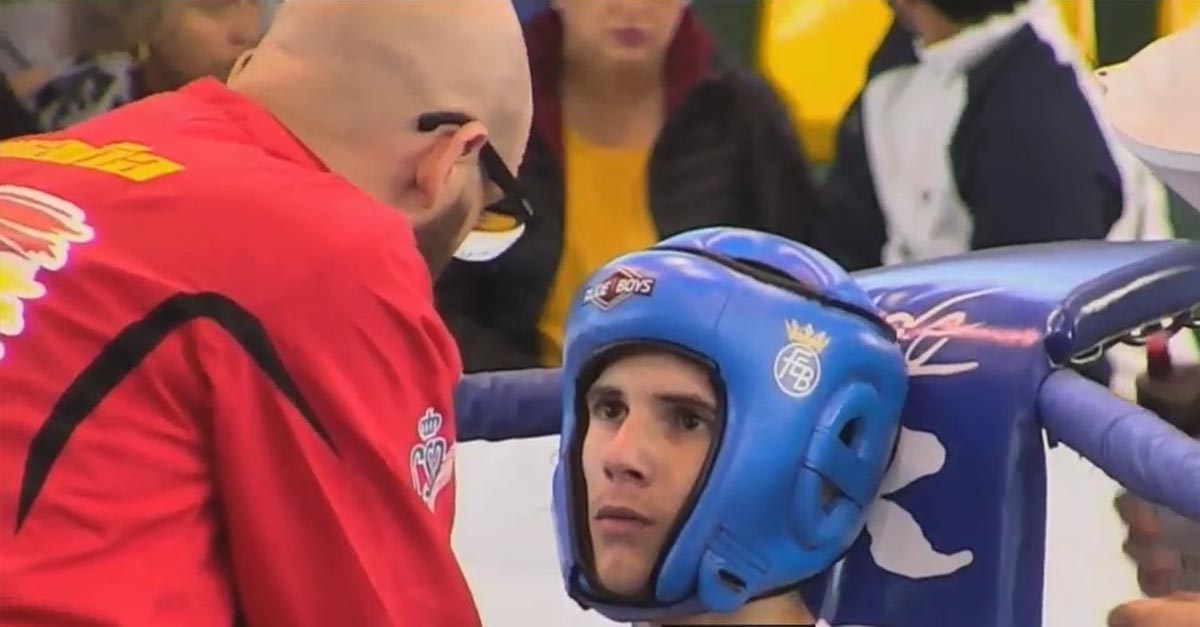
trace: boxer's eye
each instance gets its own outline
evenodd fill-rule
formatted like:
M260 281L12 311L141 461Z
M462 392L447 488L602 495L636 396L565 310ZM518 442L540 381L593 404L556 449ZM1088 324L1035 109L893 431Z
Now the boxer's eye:
M670 420L672 428L686 432L692 432L710 428L714 424L715 420L712 416L708 415L704 412L692 407L685 405L678 405L673 407L667 412Z
M704 425L704 421L699 417L693 413L687 412L683 412L676 415L676 424L682 429L688 431L693 431L698 429Z
M590 417L595 420L610 421L620 420L625 414L627 409L623 403L615 399L600 399L593 402L589 410Z

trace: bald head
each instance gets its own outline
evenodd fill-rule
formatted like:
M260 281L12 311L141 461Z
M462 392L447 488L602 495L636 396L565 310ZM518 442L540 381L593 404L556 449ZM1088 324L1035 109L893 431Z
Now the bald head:
M514 172L523 154L532 116L529 70L520 25L510 0L285 0L279 7L269 29L250 61L231 75L229 87L262 103L334 170L378 198L412 213L425 206L468 203L471 184L459 170L447 170L445 186L428 182L430 172L439 172L449 159L455 167L476 156L482 141L490 141ZM441 141L449 131L417 133L417 116L433 111L464 113L483 125L472 125L475 136ZM434 149L459 150L464 153L430 161ZM487 195L488 181L474 181L475 196ZM420 239L421 216L414 217Z
M398 127L410 128L417 114L435 110L455 110L475 117L485 124L495 145L512 165L522 154L531 116L529 73L521 29L510 0L287 0L281 4L250 65L230 82L234 89L254 83L293 83L287 86L271 85L270 92L291 98L312 94L311 104L351 134L363 129L376 137ZM278 104L293 110L299 102Z

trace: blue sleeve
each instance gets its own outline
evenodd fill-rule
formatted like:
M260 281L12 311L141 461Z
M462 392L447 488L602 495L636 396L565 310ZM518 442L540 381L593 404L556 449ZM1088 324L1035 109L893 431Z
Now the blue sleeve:
M487 440L494 441L540 437L559 434L562 411L561 374L560 369L528 369L510 371L469 374L462 378L455 391L455 406L459 441Z

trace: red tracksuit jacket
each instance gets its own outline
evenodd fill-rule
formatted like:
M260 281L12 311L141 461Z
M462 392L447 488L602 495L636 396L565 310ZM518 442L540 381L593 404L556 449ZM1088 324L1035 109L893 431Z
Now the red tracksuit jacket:
M266 111L214 81L200 81L176 93L153 97L56 135L18 139L0 144L0 624L11 625L202 626L240 624L276 626L475 626L480 621L449 544L454 507L452 390L462 368L455 344L432 305L431 281L403 214L376 202L325 168Z

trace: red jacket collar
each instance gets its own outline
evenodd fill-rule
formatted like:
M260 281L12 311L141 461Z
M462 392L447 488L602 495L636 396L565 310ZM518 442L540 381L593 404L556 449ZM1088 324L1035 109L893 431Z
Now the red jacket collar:
M204 102L218 109L232 121L257 145L269 153L304 166L323 171L329 171L321 159L306 146L263 106L235 91L213 78L202 78L186 85L178 91L184 95Z
M534 110L533 130L560 158L562 153L562 113L559 93L563 69L563 33L562 24L556 9L545 9L529 20L525 30L531 72ZM685 11L665 59L664 75L667 79L666 92L666 110L670 111L676 108L690 89L704 78L711 66L716 47L713 40L690 10Z

